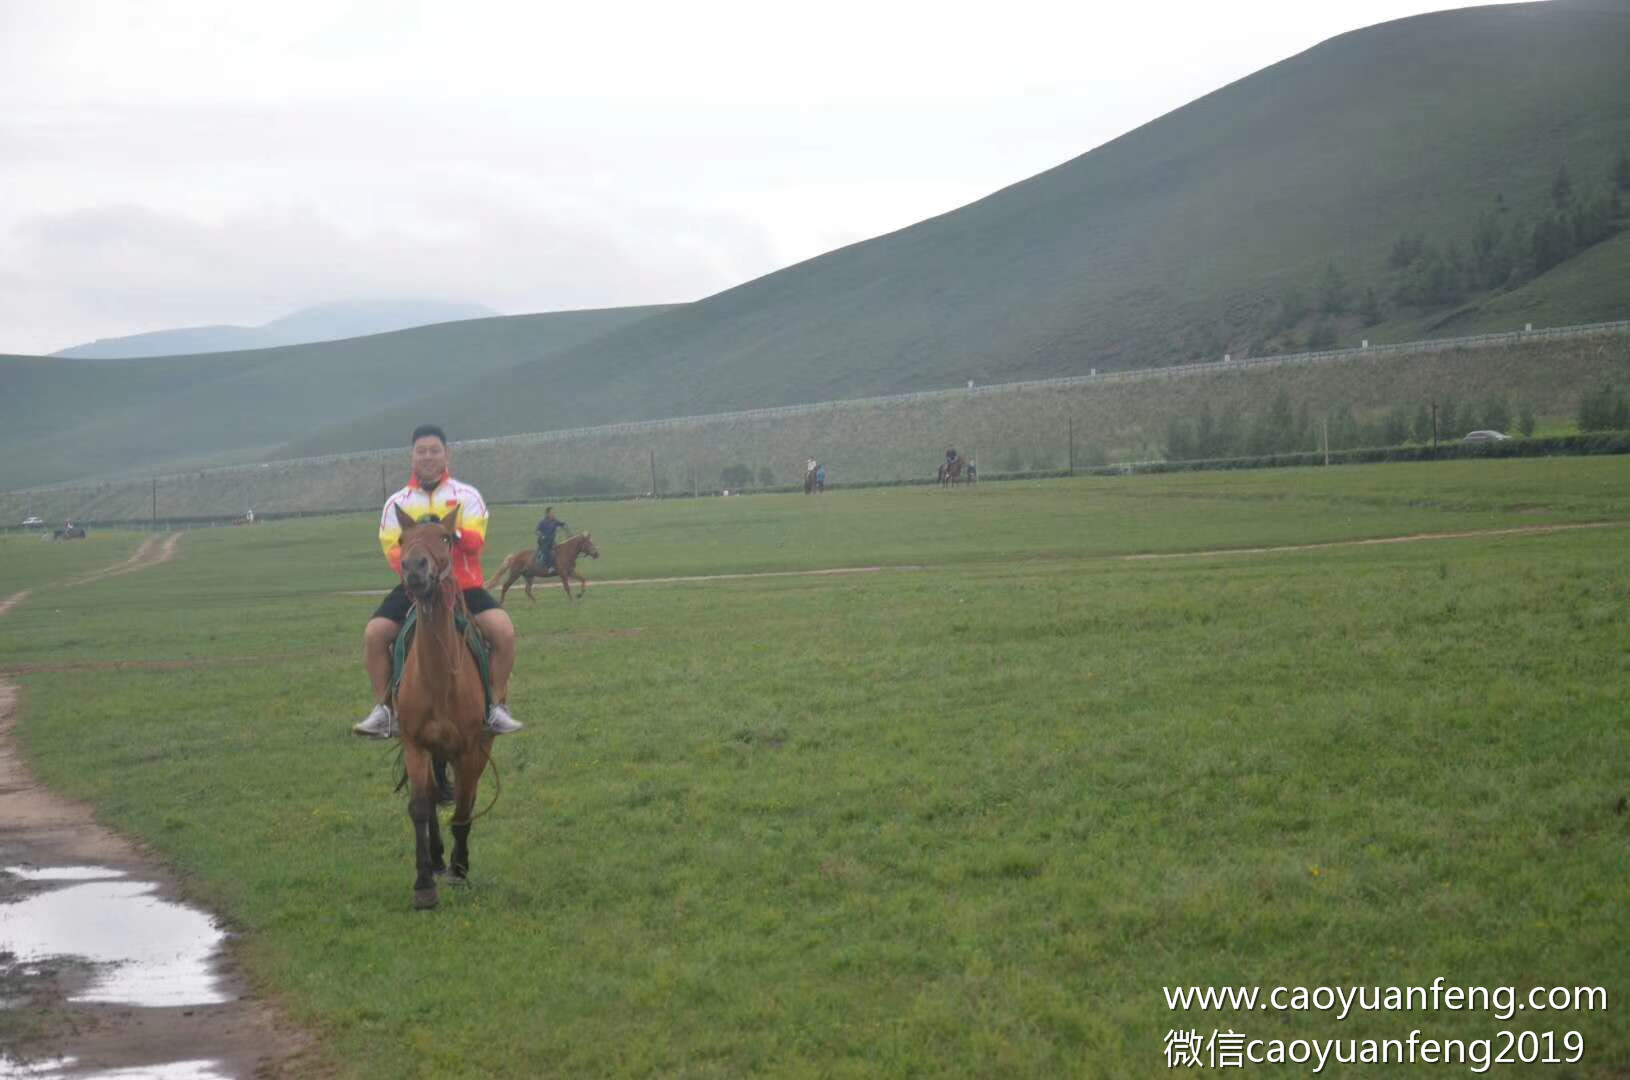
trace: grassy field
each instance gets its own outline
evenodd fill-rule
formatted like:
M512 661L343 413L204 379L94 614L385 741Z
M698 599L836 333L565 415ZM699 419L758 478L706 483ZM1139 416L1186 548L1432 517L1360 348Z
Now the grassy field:
M1630 461L1570 458L1016 483L950 493L919 489L560 508L603 548L586 601L510 599L522 643L511 701L530 730L498 743L503 796L472 833L474 883L427 916L409 911L413 842L386 748L345 734L367 705L357 640L373 599L343 593L391 584L365 516L191 533L173 562L78 589L49 584L75 571L51 545L0 540L5 579L34 589L0 624L0 657L24 690L23 746L40 774L174 861L192 894L243 931L238 953L255 985L320 1035L322 1064L342 1075L1144 1076L1163 1070L1167 1030L1230 1028L1261 1039L1488 1038L1520 1030L1582 1033L1586 1055L1568 1076L1617 1076L1630 1064L1630 933L1623 870L1630 845L1625 527L1518 533L1446 541L1156 559L1125 557L1565 523L1630 522ZM1605 986L1609 1009L1500 1020L1488 1013L1172 1012L1162 986L1428 986L1439 975L1456 986ZM876 574L612 585L610 579L882 565ZM536 513L504 508L494 522L494 550L524 546ZM111 659L181 662L110 669Z

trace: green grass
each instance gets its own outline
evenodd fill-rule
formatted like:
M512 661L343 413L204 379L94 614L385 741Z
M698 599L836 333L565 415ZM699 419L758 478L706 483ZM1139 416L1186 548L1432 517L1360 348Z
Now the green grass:
M0 551L5 555L0 560L0 601L22 590L37 588L44 583L56 583L110 566L129 557L144 539L143 535L125 531L90 530L85 539L68 542L55 542L43 531L16 533L0 538Z
M522 640L513 701L529 732L499 742L503 796L472 833L475 883L428 916L408 911L412 840L385 750L344 733L367 703L356 643L371 600L337 593L389 583L364 517L192 533L175 562L73 591L44 583L0 624L6 664L192 658L194 667L25 673L24 747L40 773L176 863L190 893L244 930L239 952L252 981L320 1035L322 1059L341 1075L1152 1075L1171 1027L1228 1028L1265 1038L1490 1037L1502 1028L1584 1032L1583 1076L1610 1076L1630 1058L1630 929L1623 915L1626 671L1624 528L1149 562L1119 556L1559 522L1630 521L1630 462L1567 459L1017 483L953 493L907 490L562 508L603 545L593 579L881 564L896 570L845 577L595 586L576 608L547 588L537 605L510 601ZM1455 985L1605 985L1610 1011L1501 1022L1482 1014L1171 1014L1163 985L1425 985L1441 974ZM524 544L530 515L500 510L493 548Z

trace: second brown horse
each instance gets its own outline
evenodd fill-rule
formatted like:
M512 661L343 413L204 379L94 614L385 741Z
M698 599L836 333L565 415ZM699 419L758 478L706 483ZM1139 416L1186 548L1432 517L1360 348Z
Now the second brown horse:
M577 596L581 597L586 589L586 581L577 570L577 559L583 555L597 559L600 554L592 541L591 534L584 533L561 542L554 549L554 570L547 573L538 562L535 549L525 549L507 557L496 573L484 586L490 591L502 578L503 582L498 601L502 604L509 588L524 576L526 594L530 600L535 600L532 590L533 579L558 574L568 599L573 599L570 583L571 577L576 576L580 586Z

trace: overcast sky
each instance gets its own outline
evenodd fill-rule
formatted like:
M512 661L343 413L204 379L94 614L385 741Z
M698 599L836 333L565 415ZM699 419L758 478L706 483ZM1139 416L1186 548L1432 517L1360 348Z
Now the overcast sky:
M819 253L944 212L1073 157L1222 85L1351 28L1460 4L1414 0L1251 0L1106 4L1019 0L974 4L831 0L801 5L713 0L659 4L154 0L0 0L0 352L44 353L100 337L208 323L259 324L313 302L405 294L484 303L503 314L693 300Z

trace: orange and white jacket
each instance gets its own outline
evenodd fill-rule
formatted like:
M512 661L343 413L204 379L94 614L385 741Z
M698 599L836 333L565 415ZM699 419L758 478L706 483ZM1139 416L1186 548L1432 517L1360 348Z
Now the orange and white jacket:
M419 523L433 514L444 521L459 506L459 537L452 550L454 576L461 589L481 588L485 582L480 560L488 522L488 511L477 488L446 475L431 492L422 489L416 476L412 476L407 486L389 497L383 509L379 532L380 544L393 571L401 576L401 528L394 509L399 505L412 520Z

